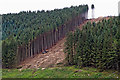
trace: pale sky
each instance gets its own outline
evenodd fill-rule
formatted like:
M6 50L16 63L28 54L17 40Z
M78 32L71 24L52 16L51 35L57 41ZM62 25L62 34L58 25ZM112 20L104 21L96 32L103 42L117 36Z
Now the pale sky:
M90 19L91 17L91 4L94 4L95 6L95 17L104 16L117 16L118 14L118 3L120 0L0 0L0 14L13 13L17 13L21 11L27 11L32 10L30 11L45 10L52 10L56 8L60 9L59 8L69 7L73 5L74 6L84 4L88 4L89 6L89 11L88 15Z

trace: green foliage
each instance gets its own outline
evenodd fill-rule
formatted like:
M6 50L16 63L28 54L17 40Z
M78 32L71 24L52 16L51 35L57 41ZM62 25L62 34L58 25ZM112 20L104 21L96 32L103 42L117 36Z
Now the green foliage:
M10 37L3 41L2 44L2 62L3 68L12 68L16 66L16 52L17 48L16 43L17 45L16 41L13 36L10 36Z
M39 35L44 34L47 32L57 29L55 30L59 29L57 28L63 26L69 22L74 18L81 14L82 13L86 12L88 10L88 6L86 5L79 5L81 6L76 6L68 8L59 9L55 9L50 11L43 11L45 10L34 12L36 11L30 12L32 11L26 11L28 12L23 11L19 13L7 14L3 14L2 17L3 17L2 21L2 28L3 52L2 54L3 58L3 63L4 67L9 68L11 68L15 66L15 59L18 57L17 46L19 47L22 46L22 48L23 49L19 50L20 59L19 57L18 59L23 60L24 54L26 48L24 46L28 45L28 44L36 39ZM29 48L29 50L31 49L31 56L33 53L36 54L38 52L35 48L39 46L33 46L32 44L32 48ZM42 48L43 50L43 47L46 47L46 44L44 44L48 42L44 42ZM53 40L54 40L54 37L50 38ZM22 56L20 55L21 53L22 55ZM17 61L21 62L19 60ZM70 58L72 57L71 55ZM53 36L52 34L51 36ZM38 43L37 41L36 43ZM35 50L33 50L34 48ZM72 62L71 60L70 62Z
M3 38L2 39L4 40L9 37L9 36L14 34L14 38L15 36L18 42L19 40L19 43L23 44L24 43L26 44L27 43L31 40L32 40L39 35L43 33L51 30L55 28L57 28L61 26L72 19L73 18L77 16L82 13L87 11L88 7L87 5L79 5L81 6L76 6L68 8L67 7L62 9L56 9L49 11L43 11L45 10L34 12L36 11L30 12L32 11L26 11L28 12L23 11L17 14L18 13L14 14L3 14L2 17L3 17L2 22L3 20L2 27L2 31L3 35L2 33Z
M118 58L118 69L120 73L120 65L119 67L120 63L120 16L119 14L118 21L118 29L115 31L117 31L116 34L116 45Z
M99 72L99 69L87 67L80 69L76 68L73 66L69 67L61 67L47 68L43 70L41 69L36 69L38 70L33 69L29 69L21 70L21 71L17 69L3 69L2 72L2 79L7 78L62 78L58 80L64 80L64 78L114 78L118 78L119 75L118 74L118 72L112 70L108 70L103 72ZM97 80L99 79L94 79ZM80 79L76 79L78 80Z
M102 70L109 69L111 69L120 70L120 45L119 47L120 41L120 36L119 32L120 32L119 26L120 26L119 18L118 17L116 18L112 18L107 21L106 20L102 20L102 22L98 22L97 25L94 21L93 24L89 23L89 22L84 26L82 31L78 30L76 30L73 34L74 35L72 39L71 40L73 41L67 40L66 39L66 43L74 41L73 42L73 47L75 47L71 52L75 51L72 54L74 54L74 64L81 68L82 67L90 66L98 68ZM70 52L68 50L68 55L71 54ZM66 48L67 47L70 45L66 44ZM73 35L71 34L70 34L66 37L69 37L69 35Z
M72 32L70 32L67 36L66 40L68 41L64 44L67 45L65 51L66 53L67 51L67 57L66 58L68 66L69 65L73 65L73 59L74 61L73 56L73 39L74 41L73 37L74 39Z

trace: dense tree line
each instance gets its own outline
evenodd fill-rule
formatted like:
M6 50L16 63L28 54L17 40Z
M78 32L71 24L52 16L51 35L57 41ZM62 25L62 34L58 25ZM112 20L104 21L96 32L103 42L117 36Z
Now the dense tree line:
M108 20L102 20L102 22L95 23L94 21L91 25L91 22L89 22L85 25L84 25L82 30L77 29L74 33L70 32L67 36L66 42L65 45L66 46L65 51L67 54L66 58L67 62L67 65L75 65L79 67L79 68L91 66L91 67L95 67L100 69L101 71L107 69L114 69L120 71L120 17L113 17L115 18L111 18Z
M64 37L66 33L74 29L75 27L73 26L78 26L81 22L85 20L86 12L87 14L88 6L86 5L82 5L78 6L74 6L76 7L71 6L70 8L57 9L49 11L43 11L45 10L35 12L27 11L29 12L24 12L24 11L17 14L5 14L1 16L3 16L2 31L3 55L2 54L3 60L3 67L10 68L12 68L16 63L18 64L22 61L29 57L33 57L34 55L39 53L43 50L47 49L54 45L57 41Z
M57 9L49 11L43 11L45 10L34 12L36 11L31 12L31 11L24 12L26 11L21 12L17 14L18 13L14 14L6 14L2 15L2 23L3 21L2 26L2 30L3 40L7 38L8 38L9 35L14 35L14 36L19 42L24 43L29 42L27 41L32 40L38 35L45 32L58 27L62 25L73 18L73 17L78 16L82 11L86 12L87 8L88 8L87 5L81 6L81 5L79 6L72 7L74 6L72 6L69 8Z

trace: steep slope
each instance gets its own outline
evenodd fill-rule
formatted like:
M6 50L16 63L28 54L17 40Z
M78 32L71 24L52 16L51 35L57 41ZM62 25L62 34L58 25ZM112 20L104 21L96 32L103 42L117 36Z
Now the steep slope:
M55 44L52 48L48 49L48 52L44 54L41 53L34 56L34 58L30 58L21 63L19 66L22 66L22 69L31 68L38 68L42 67L40 68L53 67L57 65L57 64L64 63L65 59L64 46L65 38L63 38L63 39L57 42L56 45ZM86 24L88 21L92 23L92 22L96 22L96 23L103 20L104 19L108 20L110 18L108 17L98 17L100 18L86 20L84 23L77 27L81 29L82 29L82 26Z
M57 44L53 46L53 47L49 49L47 53L43 54L41 53L37 55L33 58L30 58L21 63L20 67L21 66L23 66L21 67L25 69L26 68L32 68L47 67L52 67L59 63L62 63L64 61L65 57L64 50L63 52L64 46L65 38L63 39L58 42L57 43Z

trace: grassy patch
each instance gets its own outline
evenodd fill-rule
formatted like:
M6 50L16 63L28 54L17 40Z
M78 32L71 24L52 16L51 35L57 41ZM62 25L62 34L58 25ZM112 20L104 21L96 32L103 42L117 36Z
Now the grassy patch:
M95 68L91 68L87 67L80 69L76 68L73 66L69 67L62 67L48 68L43 70L41 69L36 69L38 70L32 69L26 69L19 71L21 70L15 69L3 69L2 72L2 77L5 78L118 78L116 77L120 76L119 74L118 76L118 72L110 70L102 72L99 72L99 70Z

